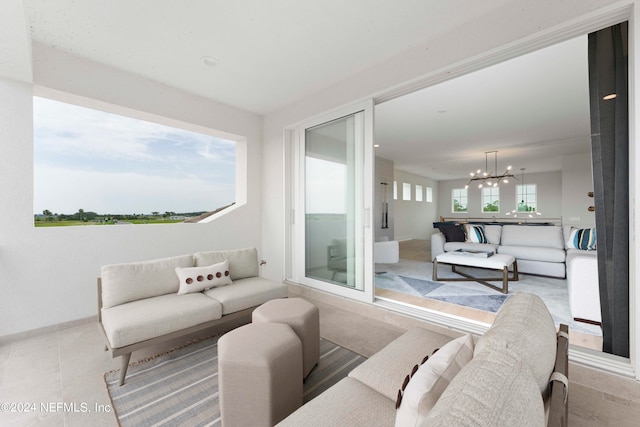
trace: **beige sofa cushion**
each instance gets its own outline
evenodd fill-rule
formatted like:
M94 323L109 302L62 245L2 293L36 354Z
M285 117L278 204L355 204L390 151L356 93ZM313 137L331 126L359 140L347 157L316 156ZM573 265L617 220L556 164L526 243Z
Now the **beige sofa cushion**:
M502 227L501 225L485 225L484 229L487 239L488 243L493 244L499 245L501 241Z
M193 259L192 255L186 255L141 262L105 265L101 267L102 297L102 308L108 308L129 302L166 294L177 293L179 288L179 281L175 271L175 267L193 267Z
M544 302L536 295L529 293L517 293L510 296L505 302L499 311L493 324L487 332L479 338L475 347L474 358L486 351L496 351L503 352L509 350L522 359L529 367L535 379L539 386L540 392L547 388L550 376L554 368L557 342L555 324Z
M281 422L275 425L279 427L354 427L392 426L394 421L395 413L394 401L390 400L354 379L347 377L313 399Z
M504 225L502 230L501 243L502 246L546 247L550 248L565 249L565 241L563 237L563 230L561 226L543 225Z
M447 343L418 368L417 372L413 375L403 393L401 403L396 413L395 427L407 427L418 426L434 406L445 389L464 366L472 360L473 356L474 341L472 335L467 335Z
M565 249L539 247L517 246L500 246L497 251L499 254L505 254L514 256L519 262L522 260L527 260L562 263L565 261L566 256Z
M260 305L272 299L287 297L288 291L287 286L282 283L259 277L250 277L234 281L231 285L213 288L203 292L206 296L219 302L222 306L222 314L225 315Z
M253 248L244 248L246 249L231 250L200 252L194 254L195 267L206 266L222 262L228 259L231 279L236 280L251 277L259 276L259 267L257 249Z
M420 425L424 426L489 427L501 426L518 427L542 427L546 425L543 401L539 388L528 367L518 356L503 350L481 352L461 370L444 392L432 410Z
M349 373L349 377L356 379L394 402L406 376L416 364L420 363L425 356L432 354L435 349L440 348L453 339L451 337L443 335L420 328L415 328L408 331L372 356Z
M185 295L169 294L127 303L106 309L102 309L102 321L105 333L112 347L117 348L185 329L199 324L218 319L222 316L222 307L220 303L199 293Z

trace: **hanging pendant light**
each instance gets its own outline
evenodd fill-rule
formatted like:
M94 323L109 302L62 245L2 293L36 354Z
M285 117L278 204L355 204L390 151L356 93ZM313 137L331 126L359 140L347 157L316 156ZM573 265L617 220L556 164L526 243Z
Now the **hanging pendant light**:
M511 212L507 212L506 215L511 215L515 218L517 218L519 214L528 216L529 218L533 218L533 213L529 210L528 199L528 193L527 189L525 185L524 176L524 172L525 168L520 168L521 172L521 177L522 199L520 204L526 209L522 211L518 210L518 206L513 210ZM535 215L542 215L536 208Z

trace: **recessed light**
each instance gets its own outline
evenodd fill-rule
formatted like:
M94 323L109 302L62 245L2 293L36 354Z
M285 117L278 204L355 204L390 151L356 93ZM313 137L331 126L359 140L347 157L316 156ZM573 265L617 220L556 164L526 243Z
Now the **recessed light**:
M378 144L374 144L373 146L374 148L378 148L381 146Z
M608 100L615 99L617 96L617 94L613 93L611 94L609 94L603 97L603 100Z
M212 67L214 67L220 64L220 61L216 58L209 56L203 56L201 59L202 63L205 65Z

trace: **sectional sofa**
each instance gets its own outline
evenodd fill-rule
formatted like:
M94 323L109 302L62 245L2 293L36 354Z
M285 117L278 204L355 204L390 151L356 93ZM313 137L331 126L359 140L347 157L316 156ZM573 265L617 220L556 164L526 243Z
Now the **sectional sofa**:
M469 335L453 338L420 328L411 329L357 367L345 378L277 424L278 427L383 426L448 426L525 427L567 425L567 355L568 337L566 325L561 325L561 333L557 335L553 320L543 301L534 294L516 293L509 297L498 313L492 327L480 338Z
M548 225L514 225L439 223L439 230L431 236L431 251L432 261L437 255L447 252L459 250L491 250L497 253L513 255L517 260L519 272L551 277L567 279L570 309L574 320L600 325L601 319L598 279L598 267L595 229Z
M107 341L107 349L111 351L113 357L122 356L120 376L120 386L124 383L128 365L133 351L162 342L199 333L206 329L217 328L217 332L223 332L241 324L250 322L253 309L267 301L287 296L287 287L282 283L259 277L259 263L256 248L205 252L139 262L106 265L102 266L98 284L98 320Z
M460 249L467 250L492 250L498 253L512 255L517 259L519 272L553 277L564 278L566 273L565 265L566 253L562 227L551 225L499 225L453 224L442 228L431 237L431 248L432 260L441 253L453 251ZM464 228L465 236L474 231L473 227L481 227L487 240L477 239L471 241L466 237L462 239L448 236L451 227Z

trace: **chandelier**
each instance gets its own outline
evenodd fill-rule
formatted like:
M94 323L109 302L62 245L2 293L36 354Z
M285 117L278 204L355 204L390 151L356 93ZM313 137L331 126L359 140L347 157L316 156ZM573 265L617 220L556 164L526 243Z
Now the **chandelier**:
M489 187L497 187L500 181L504 183L509 183L509 178L517 179L510 171L512 167L509 165L501 175L497 175L497 171L498 159L497 161L498 151L489 151L484 153L485 155L485 170L478 169L476 172L470 172L471 178L465 188L468 188L473 182L478 181L478 188ZM494 155L494 167L493 171L489 171L488 164L489 153Z

